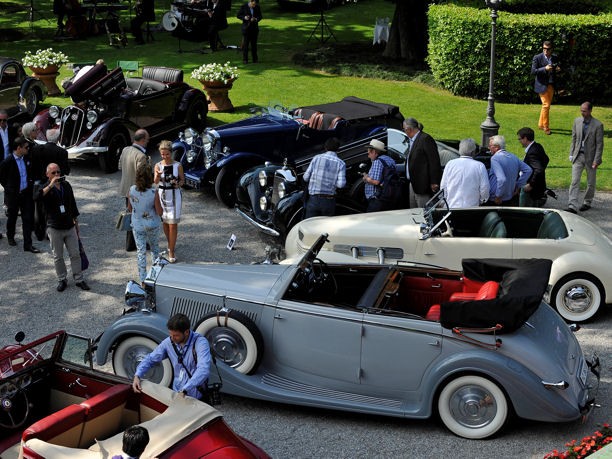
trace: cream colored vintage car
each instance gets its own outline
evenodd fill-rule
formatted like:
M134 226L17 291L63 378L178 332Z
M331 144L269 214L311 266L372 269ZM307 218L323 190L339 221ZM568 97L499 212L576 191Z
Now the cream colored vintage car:
M553 260L547 300L567 321L582 322L592 318L603 304L612 303L612 241L599 227L583 218L567 212L550 209L529 208L483 207L448 210L441 198L428 209L411 209L333 217L317 217L300 222L287 235L285 248L287 259L305 253L322 232L329 233L329 241L318 255L324 260L328 259L324 251L351 256L360 262L389 263L400 261L430 264L460 270L462 258L545 258Z

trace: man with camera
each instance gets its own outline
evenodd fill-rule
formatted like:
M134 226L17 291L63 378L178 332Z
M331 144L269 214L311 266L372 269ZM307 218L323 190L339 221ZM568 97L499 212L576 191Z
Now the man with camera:
M77 231L77 219L79 213L71 186L61 174L60 167L55 163L51 163L47 166L46 173L48 180L39 191L38 198L43 203L47 218L47 233L49 237L56 272L58 279L56 290L61 293L67 286L67 270L64 260L64 245L68 251L73 278L77 286L83 290L91 290L83 278Z
M177 313L168 320L167 325L169 336L165 339L149 354L141 361L136 370L132 385L134 392L138 393L142 392L141 380L153 366L168 358L172 364L174 377L171 388L182 396L187 395L199 399L203 398L210 371L211 357L209 344L206 338L191 329L190 320L185 314Z
M554 93L555 78L555 74L561 71L557 55L552 54L553 46L550 41L544 41L543 46L543 52L534 56L532 62L531 74L535 76L534 91L539 94L542 104L538 127L547 135L551 134L549 123L549 113Z

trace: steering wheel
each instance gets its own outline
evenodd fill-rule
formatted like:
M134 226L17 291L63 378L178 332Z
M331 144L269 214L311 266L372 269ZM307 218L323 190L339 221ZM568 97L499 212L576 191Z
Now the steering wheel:
M312 272L313 270L312 283L314 284L312 288L314 291L315 287L319 291L329 285L330 281L333 283L333 291L331 292L334 296L338 291L337 284L335 278L324 261L316 257L312 264Z
M26 393L24 389L12 383L8 383L6 387L7 389L5 395L0 398L0 427L7 429L16 429L24 424L29 415L30 407Z

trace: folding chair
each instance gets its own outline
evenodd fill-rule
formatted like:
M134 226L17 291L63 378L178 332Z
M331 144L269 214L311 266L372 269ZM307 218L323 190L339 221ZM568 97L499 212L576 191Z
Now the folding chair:
M124 72L129 76L131 72L136 72L136 76L138 76L139 72L139 61L117 61L117 67L121 67Z

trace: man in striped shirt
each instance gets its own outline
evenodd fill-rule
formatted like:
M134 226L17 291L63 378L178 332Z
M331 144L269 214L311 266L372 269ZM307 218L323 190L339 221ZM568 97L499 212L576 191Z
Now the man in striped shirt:
M339 158L336 153L340 146L340 141L336 138L328 138L324 145L326 152L318 155L313 158L303 177L304 181L308 183L308 198L305 208L305 219L316 216L333 216L335 212L335 199L336 189L346 186L346 164Z

